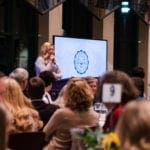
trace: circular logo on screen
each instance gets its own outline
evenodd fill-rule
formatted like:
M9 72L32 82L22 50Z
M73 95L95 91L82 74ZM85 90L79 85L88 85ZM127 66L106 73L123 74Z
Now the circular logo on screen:
M89 63L88 56L86 52L82 50L78 51L77 51L74 57L74 67L77 72L77 73L82 74L83 74L87 71Z

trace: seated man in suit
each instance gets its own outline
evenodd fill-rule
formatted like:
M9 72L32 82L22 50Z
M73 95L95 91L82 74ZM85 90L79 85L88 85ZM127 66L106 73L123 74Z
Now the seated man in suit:
M47 104L48 104L52 103L52 99L50 94L49 93L52 88L53 82L55 81L55 77L51 71L44 71L40 73L39 76L44 82L45 84L45 92L44 92L42 100Z
M43 95L45 91L45 85L43 80L39 77L33 77L29 80L28 89L28 94L30 98L32 101L32 103L36 110L38 111L41 118L44 123L45 125L51 117L54 112L59 108L59 106L51 104L45 104L42 99Z

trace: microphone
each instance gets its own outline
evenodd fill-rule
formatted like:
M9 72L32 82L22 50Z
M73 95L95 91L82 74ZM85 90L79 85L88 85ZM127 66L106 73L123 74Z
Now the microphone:
M54 64L56 64L55 56L53 55L52 56L51 54L50 59Z

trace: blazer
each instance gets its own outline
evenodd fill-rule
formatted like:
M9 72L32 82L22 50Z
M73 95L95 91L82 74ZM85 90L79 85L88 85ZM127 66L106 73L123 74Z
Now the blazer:
M47 123L55 111L59 108L61 108L59 106L52 104L47 104L42 101L42 99L38 99L36 100L32 100L32 103L34 107L39 113L41 119L44 123L44 125Z

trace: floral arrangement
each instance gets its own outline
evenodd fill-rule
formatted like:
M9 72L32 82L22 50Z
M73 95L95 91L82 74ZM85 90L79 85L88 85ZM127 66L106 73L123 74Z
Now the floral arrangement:
M88 129L85 129L84 133L81 134L81 132L78 136L84 143L86 147L87 150L119 150L120 148L120 143L119 139L115 133L113 132L105 133L104 134L100 128L97 128L93 130L90 128L86 128Z
M120 144L119 138L118 137L114 132L110 132L110 133L104 135L104 136L101 141L100 146L102 150L119 150Z

